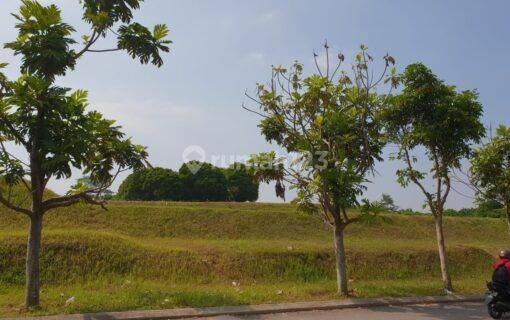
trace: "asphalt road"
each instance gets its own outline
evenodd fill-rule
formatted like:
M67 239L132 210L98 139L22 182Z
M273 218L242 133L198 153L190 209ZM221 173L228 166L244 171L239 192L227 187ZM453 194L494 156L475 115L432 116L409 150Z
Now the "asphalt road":
M239 317L227 316L209 318L205 318L209 320L301 320L305 319L322 320L472 320L491 319L487 314L484 303L453 303L449 304L402 306L386 307L362 308L348 309L329 311L317 311L266 315L244 316ZM510 319L509 315L503 319Z

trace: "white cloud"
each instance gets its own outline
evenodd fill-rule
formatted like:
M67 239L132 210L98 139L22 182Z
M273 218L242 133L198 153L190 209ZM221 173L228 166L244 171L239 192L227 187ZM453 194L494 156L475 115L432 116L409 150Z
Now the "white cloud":
M114 102L108 101L93 103L99 107L93 108L105 114L105 117L114 119L128 131L133 134L151 134L159 130L164 129L165 124L170 120L175 123L190 121L195 121L203 117L203 109L195 106L183 106L170 103L161 103L161 101L157 101L145 100L147 101L129 102Z

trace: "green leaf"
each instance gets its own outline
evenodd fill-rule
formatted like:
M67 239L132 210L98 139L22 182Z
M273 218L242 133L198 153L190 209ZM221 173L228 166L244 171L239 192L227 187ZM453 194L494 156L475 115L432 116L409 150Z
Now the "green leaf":
M154 28L153 32L153 36L155 40L160 41L167 37L170 31L169 30L167 26L163 24L157 24Z
M82 38L84 44L88 43L90 39L90 36L86 35L84 35L80 38Z
M171 42L170 40L156 39L154 35L145 27L137 23L131 23L133 24L121 26L118 30L118 48L126 50L132 58L137 58L143 64L151 63L160 68L163 64L163 60L161 57L160 52L169 52L169 48L168 46ZM160 36L167 33L167 29L163 25L159 25L157 33Z

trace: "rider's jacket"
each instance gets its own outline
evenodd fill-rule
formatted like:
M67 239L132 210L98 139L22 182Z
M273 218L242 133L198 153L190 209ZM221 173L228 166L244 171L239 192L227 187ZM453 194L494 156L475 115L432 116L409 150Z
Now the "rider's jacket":
M508 283L510 283L510 259L500 258L494 263L493 268L495 270L500 267L504 265L507 272L508 278L509 276Z

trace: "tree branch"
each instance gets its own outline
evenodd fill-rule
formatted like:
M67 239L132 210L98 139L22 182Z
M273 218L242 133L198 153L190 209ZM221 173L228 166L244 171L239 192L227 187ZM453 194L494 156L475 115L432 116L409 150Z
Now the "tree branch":
M260 116L264 118L269 118L268 116L256 111L245 106L243 102L242 107L242 108L250 112Z
M100 205L104 210L108 210L105 206L106 202L107 201L99 200L93 196L97 196L111 186L120 173L126 171L127 169L120 167L118 167L117 171L110 180L104 183L98 187L83 191L76 194L69 195L58 197L56 197L43 201L43 207L45 211L60 207L66 207L76 203L82 200L87 203L95 205Z
M101 35L101 32L99 32L95 29L94 29L91 36L89 40L83 49L75 55L75 59L77 59L81 57L85 52L89 51L89 48L98 40Z
M60 207L64 207L69 206L83 200L87 203L96 205L100 205L104 210L107 210L105 206L106 201L94 199L94 198L91 194L97 193L101 190L97 188L96 189L92 189L72 195L57 197L53 198L43 201L43 207L45 211Z
M432 208L433 200L431 195L430 194L419 181L416 176L415 176L413 167L411 162L409 153L408 149L404 147L404 152L406 163L408 167L409 171L409 175L411 179L421 190L427 198L428 202L429 200L429 205L431 205L431 210L433 210Z
M117 48L113 48L111 49L100 49L94 50L90 49L86 51L88 52L99 53L104 52L108 52L119 51L123 49Z
M0 191L0 203L1 203L6 207L17 212L22 213L30 217L31 217L32 213L29 209L27 209L17 206L13 204L9 201L3 197L3 196Z
M441 207L444 207L445 204L451 188L451 182L449 177L447 176L445 177L445 181L446 189L444 195L442 196L441 203L440 202Z

